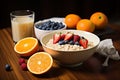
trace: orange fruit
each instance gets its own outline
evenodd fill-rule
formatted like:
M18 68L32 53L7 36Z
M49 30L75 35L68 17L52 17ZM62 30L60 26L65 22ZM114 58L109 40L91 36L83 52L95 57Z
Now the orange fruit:
M76 30L77 28L77 30L81 30L90 32L94 32L95 28L95 25L88 19L84 19L80 20L77 24Z
M30 72L34 74L42 74L46 72L51 68L53 63L53 59L52 59L51 55L45 52L38 52L34 54L28 59L27 63L27 67Z
M30 37L26 37L28 38L24 38L20 40L15 44L14 48L15 52L16 52L22 56L30 56L36 52L38 51L39 47L38 40L36 38Z
M79 20L81 19L79 15L73 14L68 14L65 18L64 22L65 22L68 28L76 28L76 26Z
M104 13L100 12L96 12L92 14L90 18L90 19L95 25L96 29L104 29L106 26L108 22L108 18L107 17Z

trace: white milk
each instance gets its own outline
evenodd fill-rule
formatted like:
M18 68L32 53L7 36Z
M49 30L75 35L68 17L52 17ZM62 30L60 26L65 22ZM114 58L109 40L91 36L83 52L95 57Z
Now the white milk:
M19 16L15 18L11 21L12 25L12 30L13 40L16 42L23 38L27 37L31 37L33 35L33 31L34 19L27 16Z

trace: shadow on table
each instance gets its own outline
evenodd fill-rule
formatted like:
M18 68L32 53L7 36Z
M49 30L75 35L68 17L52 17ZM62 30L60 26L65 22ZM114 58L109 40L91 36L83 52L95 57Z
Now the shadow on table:
M39 78L54 78L64 74L65 72L61 67L57 67L53 66L49 71L43 74L39 75L33 75Z

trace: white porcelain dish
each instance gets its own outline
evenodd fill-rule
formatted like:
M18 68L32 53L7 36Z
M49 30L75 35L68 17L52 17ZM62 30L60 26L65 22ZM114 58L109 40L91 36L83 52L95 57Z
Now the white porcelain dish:
M98 45L100 41L99 37L96 35L92 33L84 31L76 30L56 30L58 31L54 31L47 34L42 37L41 41L40 41L43 47L43 49L51 55L52 55L52 56L55 60L61 64L63 64L65 66L74 67L72 66L77 66L84 62L85 61L94 54L95 51L97 46L98 46ZM70 32L80 35L84 37L89 41L93 42L93 46L90 48L82 50L74 51L62 51L53 49L47 46L46 45L46 44L52 37L55 33L59 33L59 32L63 33Z
M50 20L56 22L62 22L62 23L65 27L61 29L57 29L60 30L65 30L67 28L65 23L64 22L64 18L53 17L53 18L46 19L42 20L39 21L34 24L34 32L37 39L40 40L42 37L43 36L46 34L48 34L48 33L56 30L43 30L36 28L36 25L41 24Z

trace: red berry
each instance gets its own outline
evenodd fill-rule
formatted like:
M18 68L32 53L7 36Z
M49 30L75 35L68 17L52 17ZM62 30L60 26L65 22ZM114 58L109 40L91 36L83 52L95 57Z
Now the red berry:
M64 40L66 34L61 34L61 40Z
M57 33L53 35L53 44L56 44L61 38L61 34L60 34Z
M22 70L27 70L27 64L26 63L22 63L21 66Z
M71 40L73 37L73 33L68 32L65 36L64 40Z
M25 63L25 59L21 58L20 57L19 61L20 66L22 63Z
M76 42L80 40L80 36L78 35L74 35L73 37L73 41Z
M88 40L86 39L80 39L79 44L83 46L81 47L85 48L83 49L87 48L88 44Z

